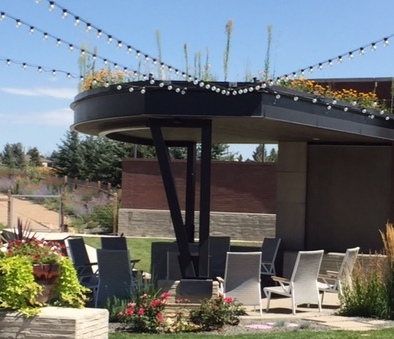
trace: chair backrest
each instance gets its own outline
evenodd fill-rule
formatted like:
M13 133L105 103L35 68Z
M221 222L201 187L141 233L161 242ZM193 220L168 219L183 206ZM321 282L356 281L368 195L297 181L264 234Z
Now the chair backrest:
M87 267L84 269L84 273L93 273L90 265L90 261L88 253L86 248L85 243L83 238L70 238L66 239L66 245L68 252L68 254L75 267Z
M209 236L209 250L210 258L209 263L210 273L210 277L214 278L217 277L224 277L226 262L227 252L231 251L230 250L230 236Z
M304 303L315 303L317 295L318 300L318 285L317 280L323 256L325 250L318 250L314 251L299 251L295 263L290 281L290 285L293 289L292 293L294 294L295 304L298 305Z
M339 290L341 289L341 285L344 284L350 286L351 286L352 280L352 274L354 267L360 248L361 247L356 247L354 248L349 248L347 249L344 257L338 272L338 278L336 282L336 284Z
M262 252L227 252L226 263L224 278L224 293L226 297L236 298L237 300L245 305L260 305L261 301L260 273Z
M281 241L281 238L264 238L261 249L262 253L262 263L261 274L271 275L275 275L276 274L275 267L275 262Z
M97 249L97 259L99 274L99 283L97 297L97 305L99 306L105 304L108 299L112 299L113 297L122 298L128 298L129 300L133 287L133 280L129 258L129 254L127 250L109 250Z
M127 250L127 244L126 237L112 236L110 237L101 237L101 247L102 249L111 250Z

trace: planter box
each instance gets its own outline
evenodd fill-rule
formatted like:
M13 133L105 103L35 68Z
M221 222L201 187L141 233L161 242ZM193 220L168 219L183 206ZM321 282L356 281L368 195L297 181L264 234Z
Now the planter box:
M26 318L15 313L0 311L0 338L9 338L38 339L42 338L63 339L108 339L109 325L108 319L109 315L107 309L98 309L88 308L82 309L50 307L44 307L38 315L33 318Z

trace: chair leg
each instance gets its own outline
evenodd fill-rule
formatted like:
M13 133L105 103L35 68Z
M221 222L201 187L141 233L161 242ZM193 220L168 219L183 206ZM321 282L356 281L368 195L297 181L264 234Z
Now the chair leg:
M292 302L292 314L295 315L296 313L296 305L295 300L294 293L292 293L292 298L291 296Z
M264 291L266 295L267 299L266 313L267 311L268 313L269 309L271 296L271 292L269 290L268 292Z

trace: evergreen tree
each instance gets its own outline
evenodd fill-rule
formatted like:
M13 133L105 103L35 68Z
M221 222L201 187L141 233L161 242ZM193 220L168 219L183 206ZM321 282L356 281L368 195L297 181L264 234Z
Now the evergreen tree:
M268 162L277 162L278 156L277 152L275 148L272 148L269 155L267 156L266 157L265 161Z
M42 164L40 160L40 155L38 149L35 147L28 149L27 155L31 156L30 157L29 161L29 165L38 167L41 166L42 166Z
M7 143L4 147L3 151L1 155L2 164L5 166L12 168L23 168L25 164L25 155L24 153L22 144L20 143L11 144Z
M266 153L265 146L264 144L259 144L256 148L252 155L254 161L259 162L264 162L265 157Z
M83 159L81 155L81 143L78 132L73 131L68 131L66 134L66 139L62 140L63 144L59 146L58 151L54 151L51 156L51 159L53 163L53 167L57 170L60 175L68 176L72 178L76 178L80 177L80 168L83 167Z

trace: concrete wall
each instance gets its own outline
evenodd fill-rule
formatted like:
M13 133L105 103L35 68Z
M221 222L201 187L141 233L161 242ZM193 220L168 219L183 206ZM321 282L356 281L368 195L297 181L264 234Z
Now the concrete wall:
M279 143L277 207L276 235L282 238L282 248L287 251L322 249L329 251L343 252L350 247L361 246L361 252L366 253L380 251L383 247L379 231L384 229L387 221L392 220L393 206L393 147L385 145L372 146L366 145L309 145L305 143Z
M306 190L307 174L307 144L299 142L297 143L279 143L279 155L277 167L277 207L276 236L282 238L281 247L291 250L302 250L305 246L305 241L304 237L305 231Z
M18 338L31 339L52 338L75 339L108 339L109 326L108 324L109 314L107 309L96 309L88 308L82 309L51 307L44 307L38 315L33 318L29 318L23 317L16 313L0 311L0 338Z
M210 225L210 235L225 235L230 236L232 240L261 241L266 237L271 237L275 236L275 230L276 214L246 213L235 213L211 212ZM126 236L145 237L155 237L174 238L175 236L169 211L164 210L128 209L122 208L119 211L118 228L118 234L122 233ZM198 238L198 213L197 211L195 220L196 230L195 237Z
M349 247L361 246L361 252L367 253L382 250L382 243L379 230L384 230L386 222L390 219L390 212L392 169L392 146L334 146L310 145L308 149L308 173L307 192L306 249L312 249L323 248L330 251L343 251Z

